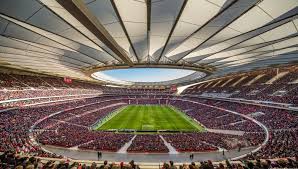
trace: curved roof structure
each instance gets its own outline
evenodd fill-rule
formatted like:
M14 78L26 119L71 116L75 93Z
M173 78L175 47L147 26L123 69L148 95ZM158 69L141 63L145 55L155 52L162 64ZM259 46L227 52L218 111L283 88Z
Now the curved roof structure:
M288 63L297 61L298 29L298 0L293 0L1 0L0 13L0 64L4 66L69 77L85 80L91 80L91 74L99 70L135 67L153 67L182 68L200 71L210 75L222 75L227 73L253 69L271 65ZM172 82L179 84L179 80Z

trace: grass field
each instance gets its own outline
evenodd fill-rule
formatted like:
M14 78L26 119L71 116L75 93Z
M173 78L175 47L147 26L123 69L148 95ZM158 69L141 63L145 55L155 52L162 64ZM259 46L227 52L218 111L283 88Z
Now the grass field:
M196 122L183 113L168 106L152 105L130 105L119 111L116 115L110 118L110 119L98 126L97 130L120 129L132 129L141 131L148 130L178 130L183 131L181 130L194 131L202 131L205 129Z

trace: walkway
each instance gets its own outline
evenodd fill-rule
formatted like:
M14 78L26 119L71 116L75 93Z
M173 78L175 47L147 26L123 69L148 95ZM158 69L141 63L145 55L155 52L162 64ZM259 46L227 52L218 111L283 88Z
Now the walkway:
M162 135L159 135L159 136L163 141L165 145L168 149L169 150L169 154L179 154L179 152L169 143L164 139Z
M215 129L206 128L207 131L210 132L215 133L228 134L233 135L237 135L241 136L244 135L245 132L243 131L233 130L229 130Z
M126 154L127 153L127 149L129 148L133 141L136 137L136 135L134 135L134 137L128 142L123 145L117 152L118 153Z
M257 147L253 147L241 150L239 153L238 149L227 151L225 152L225 156L223 156L222 152L218 151L211 152L191 153L181 153L177 154L159 153L120 153L106 152L102 151L102 159L110 161L114 161L118 162L123 161L131 161L132 159L136 162L152 163L168 161L172 160L177 163L181 162L202 161L212 160L215 161L220 161L243 155L249 153ZM72 150L65 148L51 146L41 145L44 149L54 153L62 155L73 159L88 160L98 160L97 151L87 150ZM194 159L190 161L189 156L190 154L194 154Z
M83 145L86 145L91 143L95 141L93 140L91 140L91 141L80 144L69 148L69 149L73 150L77 150L80 148L77 148Z

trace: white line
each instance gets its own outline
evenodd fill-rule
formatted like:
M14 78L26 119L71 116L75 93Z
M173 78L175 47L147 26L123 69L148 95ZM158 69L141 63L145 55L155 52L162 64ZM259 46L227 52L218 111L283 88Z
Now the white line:
M181 116L187 121L194 127L200 131L201 131L203 127L204 131L206 127L196 120L191 118L191 117L184 113L178 109L171 105L169 105L170 108ZM195 122L196 124L193 123Z
M118 114L124 109L128 106L124 106L122 107L121 107L113 112L109 114L109 115L102 119L98 119L93 125L92 123L91 127L94 131L95 130L99 128L104 124L114 117Z

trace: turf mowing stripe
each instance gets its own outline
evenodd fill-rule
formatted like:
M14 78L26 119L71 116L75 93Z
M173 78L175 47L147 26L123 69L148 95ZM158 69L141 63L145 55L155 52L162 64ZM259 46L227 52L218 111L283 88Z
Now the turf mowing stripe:
M138 119L138 115L140 114L135 113L138 111L138 107L134 106L133 106L129 108L121 115L123 115L122 118L119 119L120 127L120 128L125 129L133 129L137 127L137 123L135 122L134 118ZM128 127L131 125L133 127Z
M175 112L171 110L167 107L164 107L163 110L168 117L169 125L170 123L172 127L170 128L174 128L176 130L178 129L177 125L180 123L176 120L178 120Z
M164 117L165 115L166 117L165 119L167 120L166 127L168 129L172 129L177 130L176 121L175 117L173 116L175 116L173 112L172 111L168 111L170 110L166 107L162 107L162 109L161 109L163 113Z
M193 131L197 130L201 131L203 127L197 127L190 118L186 118L189 117L183 113L168 106L146 105L128 105L128 106L112 118L108 120L105 124L100 127L99 130L116 129L124 129L147 130L170 130Z
M168 107L166 107L166 112L171 122L168 122L172 124L173 124L173 128L178 129L182 129L187 130L189 129L194 130L193 126L190 126L188 122L187 124L185 121L186 120L182 118L177 112L172 109ZM175 123L172 122L175 121Z
M169 107L167 107L168 109L172 111L172 112L176 114L177 118L177 121L181 122L179 123L175 123L177 124L177 128L184 128L186 130L193 130L193 125L189 123L183 123L185 119L184 119L182 115L181 117L181 115L178 111L180 110L174 110Z

